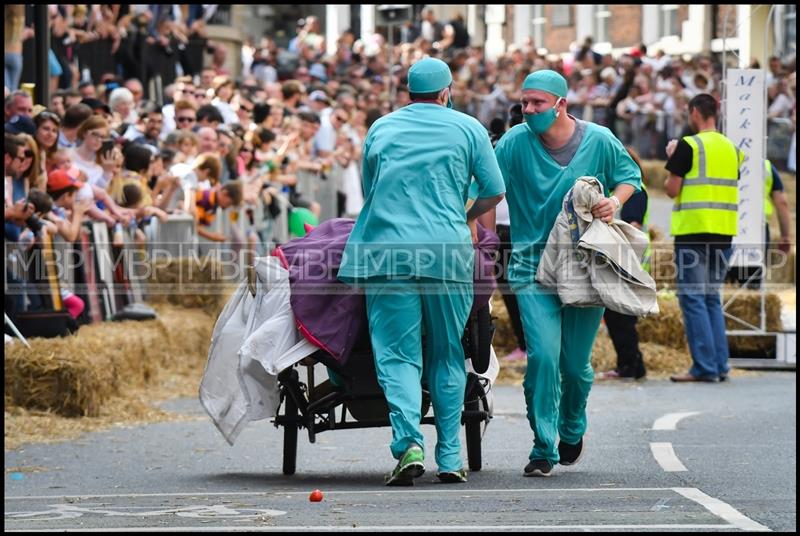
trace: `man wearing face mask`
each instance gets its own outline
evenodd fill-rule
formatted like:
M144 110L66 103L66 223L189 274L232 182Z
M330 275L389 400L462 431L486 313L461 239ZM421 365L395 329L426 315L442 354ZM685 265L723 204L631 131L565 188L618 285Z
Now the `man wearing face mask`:
M407 76L411 103L377 120L370 128L363 146L362 177L365 201L345 248L338 276L343 282L364 287L377 378L389 405L392 430L391 454L399 462L386 480L386 485L409 485L424 472L424 440L420 427L423 374L430 391L437 431L436 459L440 481L451 483L466 482L459 435L466 380L465 360L461 339L473 300L474 243L477 239L476 218L491 209L503 198L505 189L486 129L475 119L450 108L451 71L445 62L427 57L412 65ZM467 212L465 206L472 175L478 184L477 200Z
M590 358L593 343L603 315L604 308L563 307L556 292L543 289L534 280L539 261L552 263L556 260L541 258L551 230L561 209L564 196L580 176L594 176L601 182L607 196L591 208L594 217L610 223L615 212L633 193L641 188L641 172L620 141L605 127L579 120L567 114L567 82L560 74L550 70L541 70L528 75L523 84L521 100L525 122L509 130L497 144L495 151L506 185L511 226L512 250L508 279L512 290L516 292L524 330L528 360L524 386L528 419L535 437L528 464L524 468L524 476L550 476L555 464L570 465L577 463L584 451L584 434L587 426L586 405L593 378Z

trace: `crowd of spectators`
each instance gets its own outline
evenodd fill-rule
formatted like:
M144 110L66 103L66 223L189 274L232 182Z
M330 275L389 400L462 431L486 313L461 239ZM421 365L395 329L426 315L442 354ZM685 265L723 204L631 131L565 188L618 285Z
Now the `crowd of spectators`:
M283 47L271 36L247 40L241 51L242 73L231 73L225 68L226 48L204 40L210 59L204 66L181 54L190 39L204 39L209 6L50 6L52 98L35 106L29 93L18 88L22 42L33 37L17 6L6 6L5 151L6 241L19 241L32 214L67 240L74 240L74 229L87 219L107 223L116 242L121 229L137 229L136 241L144 241L144 230L151 220L168 221L170 214L191 214L203 241L237 243L260 254L285 239L286 218L301 212L314 222L337 216L356 217L364 201L360 177L360 147L372 122L411 101L406 84L409 66L426 55L443 58L452 67L454 108L478 118L495 137L507 127L511 105L519 101L522 80L534 70L547 68L562 72L569 81L569 110L574 116L609 127L625 144L633 145L645 157L661 157L666 140L681 135L686 127L686 105L693 95L705 91L720 98L721 65L708 55L672 57L640 45L617 57L595 52L590 38L565 58L536 48L531 40L490 61L481 46L472 46L461 15L442 23L427 9L418 21L405 24L391 50L380 33L360 39L349 29L340 34L330 55L318 19L310 16L297 22L296 35ZM785 122L793 140L796 109L795 62L769 59L769 115ZM179 58L160 92L138 77L142 70L136 42L162 48ZM103 41L109 69L95 76L79 67L78 47ZM33 189L50 195L52 203L33 206L27 201Z

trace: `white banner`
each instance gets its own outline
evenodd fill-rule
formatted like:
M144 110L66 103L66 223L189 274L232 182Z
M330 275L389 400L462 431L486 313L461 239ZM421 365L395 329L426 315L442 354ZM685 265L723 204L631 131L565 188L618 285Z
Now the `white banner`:
M760 69L728 69L726 82L727 92L726 106L724 111L726 118L726 136L733 141L738 148L744 152L744 161L740 169L739 189L738 234L733 240L735 250L731 262L731 266L759 266L765 264L764 253L765 225L764 213L765 151L765 124L766 110L764 86L765 82L765 71Z

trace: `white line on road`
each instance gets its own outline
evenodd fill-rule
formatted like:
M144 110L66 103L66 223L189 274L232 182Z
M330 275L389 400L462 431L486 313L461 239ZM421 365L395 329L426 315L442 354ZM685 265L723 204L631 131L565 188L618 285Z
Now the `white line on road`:
M673 488L673 490L687 498L700 504L713 514L723 519L738 528L745 531L772 531L769 528L756 522L745 516L728 504L718 499L712 497L695 488Z
M655 420L652 429L655 430L675 430L678 422L684 418L699 414L701 412L680 412L676 413L669 413Z
M172 532L197 532L220 531L232 532L249 531L316 531L327 532L334 531L373 532L396 531L472 531L508 531L599 530L726 530L735 529L761 531L770 531L769 528L750 519L723 501L714 498L695 488L580 488L534 489L521 489L395 490L391 491L357 490L327 491L328 495L367 494L373 495L405 493L472 494L577 492L660 491L671 490L699 504L712 514L724 520L730 524L688 524L572 525L542 525L472 526L357 526L328 526L216 527L203 526L197 527L169 527ZM90 498L155 497L244 496L306 495L307 491L276 491L265 493L228 492L125 494L99 494L14 497L5 497L5 501L44 499L59 499L73 497ZM153 527L118 527L114 528L82 528L73 530L89 532L116 532L127 531L158 532L164 529ZM37 529L33 532L72 532L67 528L53 529ZM22 529L13 532L32 532Z
M490 494L501 493L517 493L521 492L534 493L541 492L545 493L556 492L597 492L620 491L658 491L669 490L673 488L575 488L549 489L533 488L511 489L468 489L426 490L419 489L415 490L323 490L325 494L368 494L372 495L409 493L416 495L426 493ZM116 498L139 497L193 497L236 496L261 496L265 497L296 494L307 495L310 491L285 491L278 490L270 492L196 492L190 491L178 493L109 494L84 494L4 497L4 500L46 500L66 498Z
M677 457L674 451L671 443L650 443L650 447L653 455L659 465L667 472L675 472L688 471L688 470Z
M433 526L429 525L419 526L404 525L400 526L317 526L235 527L229 526L211 527L207 526L193 527L170 527L166 528L128 527L88 529L52 529L14 530L14 532L131 532L239 532L382 532L460 532L483 531L492 532L511 531L518 532L568 530L596 531L617 530L630 531L655 530L730 530L734 527L728 524L675 524L631 525L619 524L617 525L537 525L475 526L471 525L461 526Z

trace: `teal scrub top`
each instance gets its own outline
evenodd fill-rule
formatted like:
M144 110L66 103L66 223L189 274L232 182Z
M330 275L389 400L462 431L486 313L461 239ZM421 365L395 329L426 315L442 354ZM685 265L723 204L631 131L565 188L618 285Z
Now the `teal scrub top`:
M347 283L377 276L416 277L465 282L473 281L474 257L470 231L466 224L467 192L473 176L478 184L480 198L494 197L505 192L504 182L486 129L475 119L463 113L432 103L412 103L376 121L368 131L363 150L362 173L365 202L345 247L338 278Z
M509 210L512 247L508 279L513 290L522 289L534 282L537 267L551 230L562 207L563 198L580 176L595 176L603 185L606 196L612 195L614 188L621 184L631 184L637 191L641 189L641 171L620 141L606 128L589 122L582 140L570 163L565 167L556 162L541 142L539 136L532 133L526 124L522 123L509 130L496 145L495 151L506 185Z

